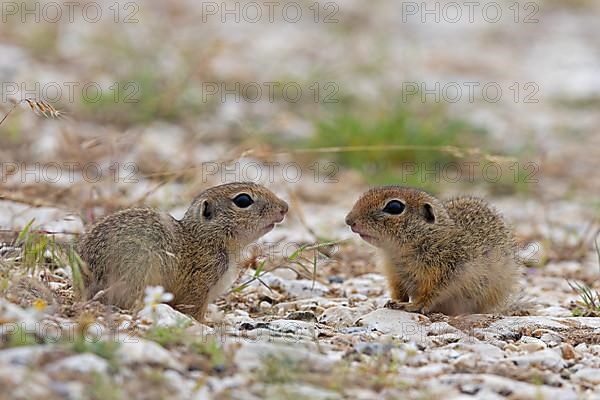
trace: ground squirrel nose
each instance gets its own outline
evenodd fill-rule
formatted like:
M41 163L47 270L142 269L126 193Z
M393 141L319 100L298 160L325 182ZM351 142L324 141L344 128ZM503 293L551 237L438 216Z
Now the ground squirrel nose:
M345 218L345 223L350 226L352 226L356 223L355 222L354 218L352 218L351 214L348 214Z
M284 201L282 201L280 206L282 207L279 210L279 218L276 219L275 223L279 223L283 221L287 213L289 208L288 204Z

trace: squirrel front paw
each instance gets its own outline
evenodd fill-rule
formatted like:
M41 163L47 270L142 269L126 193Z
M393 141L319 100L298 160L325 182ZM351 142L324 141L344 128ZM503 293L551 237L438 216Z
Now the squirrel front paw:
M410 302L400 302L393 300L389 300L384 306L384 308L406 311L406 312L419 313L425 314L428 311L423 307L416 303Z

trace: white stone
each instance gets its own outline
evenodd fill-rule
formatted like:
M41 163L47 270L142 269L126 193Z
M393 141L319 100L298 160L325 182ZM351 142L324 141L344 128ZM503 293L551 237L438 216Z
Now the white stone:
M357 294L365 296L377 296L382 294L386 286L385 278L379 274L367 274L346 280L342 285L342 289L347 297Z
M335 328L340 328L352 326L357 318L358 310L349 307L343 306L337 306L326 309L319 318L319 322Z
M496 375L486 374L475 374L462 373L458 374L451 374L438 377L438 381L431 381L427 384L431 386L438 385L441 383L449 385L458 385L462 386L467 385L475 385L476 389L488 390L498 394L502 394L504 398L513 394L515 398L524 399L535 399L539 398L548 399L575 400L578 398L575 391L567 389L536 385L518 381ZM477 398L481 398L477 392Z
M303 321L282 319L280 320L275 320L268 323L267 328L272 331L284 334L289 334L308 337L309 338L316 338L316 328L314 323Z
M194 398L195 399L202 400L206 399L209 394L208 390L203 389L209 389L213 393L218 393L247 385L247 378L241 374L237 374L230 377L226 376L226 377L209 376L205 378L207 384L202 386ZM244 388L244 391L247 391L247 388Z
M460 356L454 360L453 365L460 370L464 371L467 370L471 370L475 368L477 364L479 358L477 354L473 353L468 353Z
M180 398L186 399L190 399L197 385L197 383L192 380L184 379L181 374L176 371L172 370L164 370L164 376L169 385L174 389L178 391Z
M446 333L441 335L429 336L432 341L432 342L438 345L442 345L446 344L459 342L459 341L467 336L463 333L461 332L459 333Z
M559 306L551 306L549 307L543 308L537 311L536 313L537 315L555 317L568 317L572 315L571 311L563 307Z
M410 313L398 310L387 309L383 308L371 312L361 317L357 320L356 324L360 326L364 326L382 333L395 335L400 337L407 341L411 341L419 343L425 342L427 338L427 328L423 324L428 321L427 317L420 314Z
M534 316L526 316L524 317L508 317L495 322L488 326L487 330L500 332L505 331L518 333L523 329L527 329L542 328L552 330L564 330L569 328L568 325L561 323L561 319L557 318Z
M196 321L192 318L174 309L167 304L157 304L154 308L146 307L139 311L138 316L140 318L156 324L159 326L168 327L192 325Z
M298 399L331 400L342 399L342 397L339 393L306 384L298 383L288 383L290 384L278 385L270 385L266 387L267 398L283 398Z
M596 317L571 317L569 318L565 318L568 322L572 322L576 325L580 324L581 326L597 330L598 332L595 333L600 333L600 318Z
M495 362L499 360L504 358L504 352L499 348L493 345L487 343L481 342L467 343L469 342L462 342L458 343L454 343L445 347L465 351L469 351L478 354L481 360L488 362Z
M0 297L0 319L3 323L0 327L0 333L5 332L15 326L12 324L19 324L23 328L27 328L27 330L34 329L37 321L36 313L30 310L24 309Z
M428 329L430 335L441 335L450 333L454 333L459 334L463 332L451 325L446 322L436 322L431 324L430 324Z
M540 339L528 336L523 336L516 344L519 350L528 353L532 353L547 348L546 343Z
M31 346L24 346L16 347L0 351L0 364L20 365L22 366L35 365L40 357L46 352L50 351L50 347L47 345L33 345Z
M47 368L49 371L54 372L68 371L80 373L89 373L93 372L98 373L106 373L109 367L108 362L104 359L94 354L88 353L84 353L67 357L57 361Z
M259 303L259 307L263 312L271 308L272 306L272 304L266 301L262 301Z
M537 351L533 353L510 357L507 359L519 367L525 367L534 366L543 369L548 369L557 372L563 369L566 365L566 364L561 355L556 349L544 349L546 350Z
M356 294L350 294L348 298L351 304L355 304L364 302L368 301L368 297L367 296L363 294L358 293Z
M290 269L286 268L280 268L273 271L272 270L272 274L286 280L294 280L298 277L298 273Z
M29 367L13 365L3 365L4 363L0 361L0 382L2 382L2 386L1 390L3 394L8 396L13 399L46 399L55 398L51 390L51 380L45 375L33 370Z
M427 352L428 357L431 362L440 363L452 361L460 357L462 352L446 347L441 347L439 348L435 348Z
M559 334L549 331L541 334L540 338L546 345L550 347L554 347L562 343L563 339Z
M269 286L274 289L282 290L287 293L290 297L298 299L303 299L322 296L329 292L329 288L321 283L319 282L305 279L291 280L284 279L271 273L266 273L260 277Z
M450 372L453 368L450 364L444 363L432 363L419 367L399 367L398 372L399 376L404 376L411 377L415 379L422 379L435 377Z
M122 343L118 350L119 360L126 365L153 364L160 365L177 370L181 370L182 368L179 362L175 360L171 353L155 342L135 337L136 338L131 338L127 341Z
M583 368L576 372L572 377L580 381L584 382L588 384L596 385L600 385L600 368Z
M279 358L280 357L295 363L300 363L309 367L311 370L319 372L330 372L335 360L314 352L303 346L294 345L290 343L286 345L274 344L261 342L253 343L245 341L235 355L235 363L237 367L244 371L254 370L261 367L264 360L269 357Z

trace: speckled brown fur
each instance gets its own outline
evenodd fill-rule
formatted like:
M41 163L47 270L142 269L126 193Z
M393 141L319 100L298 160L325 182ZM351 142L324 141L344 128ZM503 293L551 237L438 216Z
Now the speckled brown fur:
M483 200L475 197L461 197L443 202L420 190L399 186L384 186L367 191L356 203L346 218L346 223L365 240L381 250L383 271L387 277L393 301L391 306L409 311L440 312L451 315L492 312L506 306L510 297L517 289L522 267L516 252L516 246L511 232L500 215ZM400 215L388 214L382 210L390 200L399 200L406 206Z
M183 305L182 309L197 318L202 319L208 303L225 290L237 276L237 258L244 247L264 235L277 223L282 221L288 209L288 205L263 186L251 183L232 183L209 188L194 199L183 218L179 221L165 213L145 208L127 209L108 216L92 227L79 243L79 252L90 268L84 276L88 298L93 297L100 289L105 291L103 299L109 303L125 308L131 308L142 299L145 287L159 284L174 295L173 305ZM249 194L255 202L247 208L240 208L233 203L233 198L241 193Z

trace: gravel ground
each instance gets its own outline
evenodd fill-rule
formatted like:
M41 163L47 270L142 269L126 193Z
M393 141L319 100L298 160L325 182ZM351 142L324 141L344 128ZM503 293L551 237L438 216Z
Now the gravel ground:
M78 90L73 102L63 96L58 102L67 113L62 120L43 119L18 107L0 128L1 177L0 202L0 398L141 399L383 398L600 399L600 315L583 306L575 286L584 284L599 291L599 260L593 244L600 216L600 176L598 172L600 71L598 20L600 8L594 1L518 3L518 22L511 2L494 2L504 13L499 22L489 22L476 9L473 23L465 16L457 22L422 17L418 3L344 1L320 5L319 23L315 23L312 2L298 2L305 16L294 24L276 15L274 23L225 22L194 1L139 3L139 10L120 4L122 19L134 11L139 22L115 24L109 1L98 3L106 16L94 24L76 16L74 22L25 24L11 15L0 27L0 73L4 105L15 96L6 84L97 83L109 94L112 83L132 81L140 85L138 103L86 104ZM360 193L368 188L365 176L339 165L334 182L315 175L299 155L278 149L259 134L266 131L290 141L310 138L320 117L341 105L312 101L314 83L327 94L326 83L334 83L343 108L346 97L375 110L417 86L436 92L412 94L425 106L435 102L438 94L450 113L485 128L498 154L517 154L519 169L533 163L534 180L524 193L501 194L489 186L440 183L442 197L464 192L486 196L513 225L522 255L527 261L524 291L536 305L525 315L420 315L383 308L390 296L372 248L352 237L342 220ZM14 245L17 233L30 221L60 241L70 241L94 219L115 209L145 203L181 216L193 196L206 186L246 177L241 171L253 162L263 166L262 181L292 205L287 221L261 240L258 259L250 254L235 287L212 305L204 325L161 303L154 311L120 310L77 299L70 263L46 256L29 263L19 257L24 248ZM274 100L246 101L203 99L208 84L264 83L295 82L310 98L294 103L280 95ZM300 164L304 175L297 183L278 167L272 180L264 172L265 161ZM237 161L234 177L202 168L225 160ZM318 251L306 249L297 260L290 259L293 249L327 240L337 242ZM58 162L63 174L54 181L43 167ZM83 167L94 164L104 175L92 180ZM499 99L478 90L486 85L503 90ZM255 279L262 257L267 260L260 281ZM321 166L336 159L332 154L322 153ZM450 101L455 87L463 89L460 100ZM66 174L66 163L78 163L72 176ZM466 95L470 84L476 87L473 102ZM23 176L24 165L42 166Z

